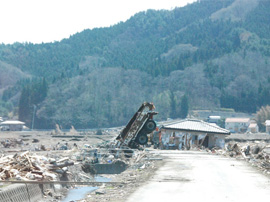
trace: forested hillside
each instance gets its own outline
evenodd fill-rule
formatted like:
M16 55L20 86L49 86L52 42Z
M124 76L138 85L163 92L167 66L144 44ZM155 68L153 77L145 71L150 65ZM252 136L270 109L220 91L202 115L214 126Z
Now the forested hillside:
M262 106L270 103L270 12L270 1L258 0L201 0L183 7L170 10L150 10L138 13L125 22L106 28L98 28L90 30L85 30L59 42L39 44L23 43L17 43L10 45L0 45L0 70L5 76L0 76L0 91L2 99L0 103L0 117L12 112L19 115L20 120L25 121L30 126L34 112L36 117L35 128L51 128L57 123L68 129L72 124L76 128L87 128L117 126L125 124L144 100L154 102L159 113L158 119L185 117L185 108L194 109L232 108L238 111L253 113ZM7 84L2 78L12 77L15 70L20 77ZM2 71L9 66L13 71Z

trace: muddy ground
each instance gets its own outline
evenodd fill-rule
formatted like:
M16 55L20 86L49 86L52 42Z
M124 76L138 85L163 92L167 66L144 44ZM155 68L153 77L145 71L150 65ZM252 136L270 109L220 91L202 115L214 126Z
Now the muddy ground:
M54 131L0 131L0 149L2 153L10 153L26 151L32 151L37 153L45 151L52 152L56 150L70 150L76 148L82 148L86 145L90 145L93 147L104 142L112 140L118 134L118 130L112 130L110 131L103 131L101 135L96 135L98 131L78 132L67 132L57 133Z

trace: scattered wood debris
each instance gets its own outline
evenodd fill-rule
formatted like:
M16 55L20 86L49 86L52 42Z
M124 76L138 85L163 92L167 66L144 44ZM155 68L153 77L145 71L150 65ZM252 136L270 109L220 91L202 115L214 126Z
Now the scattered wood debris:
M24 181L32 180L43 181L41 180L48 181L54 181L58 180L58 173L63 174L67 172L67 167L75 163L66 158L58 161L54 159L49 159L44 156L30 155L29 151L20 154L18 152L14 155L2 156L0 159L0 180L26 180Z

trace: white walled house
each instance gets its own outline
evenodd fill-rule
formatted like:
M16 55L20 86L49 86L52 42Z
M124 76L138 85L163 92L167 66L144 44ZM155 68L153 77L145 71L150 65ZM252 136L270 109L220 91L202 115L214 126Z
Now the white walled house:
M250 124L250 118L226 118L225 123L225 129L226 129L233 133L243 133L247 132L248 128Z

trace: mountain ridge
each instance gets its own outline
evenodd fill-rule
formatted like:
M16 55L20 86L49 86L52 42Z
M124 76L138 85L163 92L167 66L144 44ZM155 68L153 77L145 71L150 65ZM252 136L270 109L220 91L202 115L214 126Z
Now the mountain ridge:
M202 0L186 6L169 11L165 10L160 11L150 10L136 14L126 21L110 27L85 30L59 42L35 45L27 44L0 45L0 60L13 65L34 77L45 77L49 84L48 92L42 102L38 103L36 127L41 128L53 127L57 123L65 127L75 126L80 128L124 125L140 103L146 100L155 102L160 113L159 119L181 117L181 101L184 96L188 97L190 109L212 109L222 107L232 108L238 111L253 113L261 106L270 103L266 97L270 87L269 63L270 51L270 40L267 34L270 29L268 22L270 3L258 0L211 0ZM247 11L240 19L235 20L231 19L230 11L235 9L249 1L245 7ZM17 92L30 85L29 89L36 89L30 81L26 81L21 84L15 85L13 91ZM33 109L28 109L29 117L33 114ZM26 122L30 125L32 119L28 118ZM12 100L12 94L10 98L6 97L6 101Z

